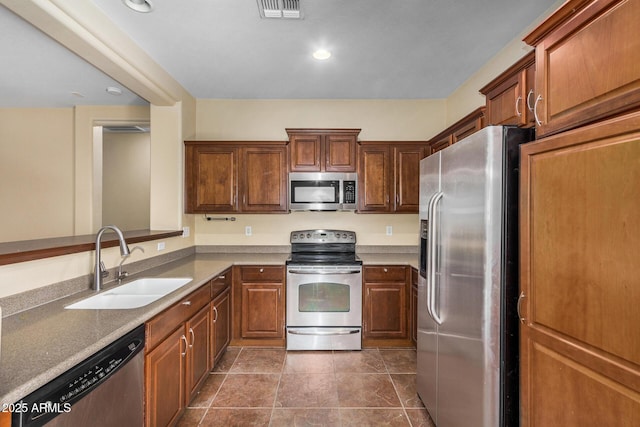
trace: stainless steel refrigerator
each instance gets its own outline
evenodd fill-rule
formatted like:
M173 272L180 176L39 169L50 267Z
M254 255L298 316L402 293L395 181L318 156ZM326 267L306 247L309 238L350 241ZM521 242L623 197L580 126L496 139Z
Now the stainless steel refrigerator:
M437 427L500 426L518 426L518 322L517 311L518 287L518 189L519 145L534 138L532 130L506 126L490 126L422 160L420 166L420 268L418 295L417 391Z

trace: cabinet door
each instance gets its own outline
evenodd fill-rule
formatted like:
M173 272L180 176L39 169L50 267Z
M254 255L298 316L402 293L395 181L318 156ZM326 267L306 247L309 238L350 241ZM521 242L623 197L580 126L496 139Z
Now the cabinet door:
M437 140L429 142L430 148L430 154L432 154L441 150L451 145L452 141L452 135L447 135Z
M453 132L452 137L452 144L457 142L478 131L484 127L484 116L476 119L470 122L464 124Z
M324 164L326 172L356 172L357 160L356 154L357 150L356 143L357 136L353 134L330 134L325 136L323 148L324 150Z
M534 143L523 145L521 153L521 243L520 312L521 320L521 426L559 425L569 427L586 426L640 426L640 310L640 276L638 272L638 250L640 243L640 112L629 116L559 134Z
M207 375L210 370L210 360L209 356L210 344L209 340L210 334L210 306L206 305L194 316L186 323L186 335L188 342L186 372L186 391L187 399L185 405L195 396L200 385Z
M243 181L242 182L243 191L241 209L244 212L287 212L287 178L286 146L280 147L248 147L242 148Z
M526 43L536 46L536 65L537 115L539 122L536 133L538 137L562 131L637 108L640 104L640 34L637 27L640 20L640 1L594 0L590 2L580 1L569 1L548 19L552 24L543 24L525 38Z
M406 266L365 266L363 273L364 284L363 291L364 304L363 311L363 344L375 346L395 345L406 346L412 345L409 334L408 298L409 286Z
M223 293L216 297L212 303L212 326L211 358L212 362L211 367L222 357L230 341L230 294L229 290L225 290Z
M314 134L307 133L303 134L290 134L290 168L291 172L321 172L321 147L323 139L322 134Z
M390 201L391 191L391 170L392 166L388 144L373 145L361 145L359 159L359 172L358 177L359 183L358 194L359 202L358 211L367 212L387 212L391 211L391 205Z
M366 315L364 335L365 338L405 338L408 336L407 329L407 314L406 283L385 283L383 284L365 284L365 307L364 311Z
M237 148L226 146L218 147L213 144L205 145L186 145L185 158L185 213L210 212L237 212L237 193L238 189L236 168L237 160Z
M284 313L283 294L282 290L283 286L281 283L242 283L242 303L241 318L242 338L284 338Z
M180 327L170 335L155 348L145 356L145 398L146 404L145 415L146 425L150 427L162 427L175 424L185 406L185 357L187 349L187 345L184 327Z
M486 94L487 116L488 125L526 125L526 101L523 96L525 79L526 72L524 70L517 73L504 82L498 88Z
M424 145L393 145L394 169L394 185L395 189L394 208L394 212L418 213L419 207L419 190L420 168L420 161L426 156L426 144Z

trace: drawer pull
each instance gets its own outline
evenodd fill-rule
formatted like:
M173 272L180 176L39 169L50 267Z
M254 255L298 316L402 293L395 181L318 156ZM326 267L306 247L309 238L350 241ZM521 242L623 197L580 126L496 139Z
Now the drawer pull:
M264 271L263 267L262 269L261 267L259 270L260 273L263 273Z
M182 305L189 306L191 305L191 301L186 301L182 302Z
M226 278L225 275L221 275L220 274L219 279L223 279L224 280Z

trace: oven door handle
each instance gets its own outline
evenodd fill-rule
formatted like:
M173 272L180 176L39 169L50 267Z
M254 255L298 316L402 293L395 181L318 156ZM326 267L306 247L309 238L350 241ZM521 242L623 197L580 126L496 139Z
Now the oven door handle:
M344 329L332 330L328 331L326 330L322 331L316 330L294 329L288 328L287 331L288 333L296 335L321 335L325 336L332 335L345 335L356 334L360 332L360 329Z
M290 269L292 270L288 270L288 273L293 274L322 274L326 275L333 274L357 274L361 273L361 270L337 270L333 271L311 270L296 270Z

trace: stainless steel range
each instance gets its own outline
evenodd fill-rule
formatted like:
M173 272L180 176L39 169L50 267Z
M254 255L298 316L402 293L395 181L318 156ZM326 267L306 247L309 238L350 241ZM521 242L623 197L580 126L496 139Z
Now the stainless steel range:
M340 230L303 230L292 232L290 238L292 253L287 263L286 322L288 350L361 350L362 315L362 262L355 253L356 232Z

